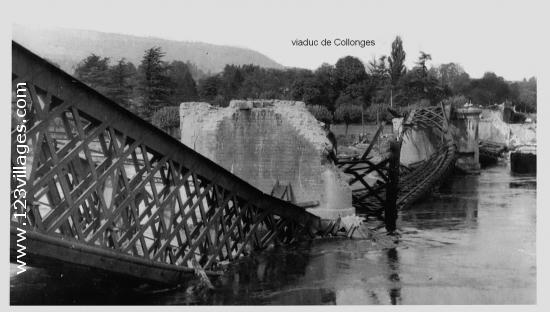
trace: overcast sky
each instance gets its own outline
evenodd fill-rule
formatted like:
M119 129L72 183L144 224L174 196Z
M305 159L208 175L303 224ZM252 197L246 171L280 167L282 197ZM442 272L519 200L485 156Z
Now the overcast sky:
M339 58L346 55L354 55L366 62L383 54L389 54L392 42L397 34L402 37L407 55L407 65L411 66L417 58L420 50L432 54L432 64L459 62L472 77L480 77L485 71L493 71L509 80L515 80L538 75L537 60L535 55L541 41L547 39L547 30L543 34L541 22L548 11L536 2L524 0L520 1L400 1L225 1L106 1L102 0L84 1L24 1L25 21L20 18L24 15L13 15L13 23L33 25L85 29L142 36L152 36L177 40L187 40L246 47L259 51L283 65L314 69L324 62L333 63ZM354 39L375 40L376 47L292 47L291 40L304 38L319 39L349 38Z

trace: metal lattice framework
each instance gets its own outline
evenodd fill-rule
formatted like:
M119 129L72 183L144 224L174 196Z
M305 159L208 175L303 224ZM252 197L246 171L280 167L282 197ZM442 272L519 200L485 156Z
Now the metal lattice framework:
M27 251L35 257L42 257L105 269L116 272L163 282L175 282L198 264L210 274L217 263L234 259L252 249L263 248L272 243L290 243L305 236L310 238L319 227L320 219L290 203L265 194L141 119L13 41L12 46L13 65L12 76L14 97L19 83L25 83L29 113L26 119L27 143L30 148L27 164L27 218L15 218L11 208L12 232L12 251L14 247L15 228L25 225L28 237ZM16 156L15 129L12 133L12 164Z
M412 126L416 126L421 128L434 130L437 131L440 136L445 136L448 131L448 122L446 114L442 104L439 105L415 109L411 111L404 122L404 132L408 131Z
M401 209L412 204L427 194L439 184L452 170L456 157L456 147L449 128L448 117L442 104L436 106L426 107L413 110L407 117L403 124L403 133L401 139L414 129L421 129L425 131L432 131L440 138L440 142L435 151L429 158L417 164L403 173L400 181L398 205Z
M442 139L436 149L436 152L428 159L411 167L401 165L399 169L399 176L397 207L402 208L412 204L433 189L449 172L455 160L455 146L449 131L448 121L443 106L439 105L430 107L416 109L412 111L403 122L403 130L399 138L401 140L414 129L422 129L426 131L432 131ZM387 157L375 161L368 155L382 128L381 127L372 140L370 145L360 159L350 160L338 160L337 164L344 172L353 175L349 183L353 188L353 204L359 212L368 215L381 216L386 200L386 191L389 185L389 170L390 163ZM371 174L371 180L365 179ZM372 179L373 174L377 179Z
M383 158L377 162L369 155L373 148L375 143L383 130L382 124L373 137L369 145L363 154L359 159L337 159L336 162L338 167L345 173L354 176L350 179L349 184L352 188L352 203L359 213L369 215L379 215L386 201L385 191L389 184L389 158ZM377 178L374 182L364 179L373 173Z

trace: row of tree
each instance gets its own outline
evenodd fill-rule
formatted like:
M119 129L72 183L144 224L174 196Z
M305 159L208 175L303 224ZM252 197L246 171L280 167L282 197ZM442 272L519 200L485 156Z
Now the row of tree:
M458 63L450 63L430 67L431 56L421 51L414 66L410 69L405 66L406 55L401 38L397 37L392 43L390 56L384 55L369 62L366 66L357 57L347 56L340 59L333 65L325 63L315 70L291 68L281 70L263 68L253 65L227 65L222 72L206 77L193 63L177 61L167 62L163 60L164 54L160 47L154 47L145 51L142 62L137 66L122 59L111 65L109 59L92 54L80 62L74 72L77 77L104 94L148 120L152 119L153 113L166 106L176 106L185 101L206 101L219 106L226 106L231 99L243 99L272 98L304 101L318 118L326 122L339 121L349 123L363 119L372 120L385 112L388 105L398 110L417 105L432 105L452 96L463 96L474 104L489 105L510 101L523 111L536 112L536 78L511 83L491 72L478 79L472 79Z
M197 86L194 76L204 75L194 63L178 61L167 62L163 61L164 53L160 47L154 47L145 51L143 58L138 67L124 59L120 59L114 64L110 65L110 59L92 54L81 61L76 67L75 76L100 92L146 119L151 120L153 113L166 106L175 106L184 101L193 101L198 99Z

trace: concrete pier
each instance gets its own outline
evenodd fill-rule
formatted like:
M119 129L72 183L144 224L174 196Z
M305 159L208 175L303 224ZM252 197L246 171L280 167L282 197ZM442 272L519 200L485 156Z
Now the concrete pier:
M322 218L332 219L356 214L352 204L352 194L346 178L329 159L328 154L332 149L332 145L327 138L322 126L309 112L303 102L268 100L240 101L233 100L227 108L214 107L207 103L182 103L180 107L181 129L181 141L198 152L209 158L265 193L270 194L276 183L286 186L290 185L297 205L309 206L308 211Z
M457 156L456 167L465 172L470 173L479 173L480 168L479 157L479 125L481 109L473 107L465 107L455 109L455 113L451 121L454 139L457 146Z
M394 137L402 137L402 144L400 148L400 162L404 165L409 165L426 160L435 153L438 144L441 139L430 130L426 129L420 129L416 127L404 133L403 130L404 130L403 126L404 118L392 118L393 130Z
M481 118L479 125L479 139L482 141L487 141L502 144L506 146L511 150L518 146L529 145L537 145L536 134L537 123L527 123L511 124L504 121L504 115L502 107L492 109L482 109Z

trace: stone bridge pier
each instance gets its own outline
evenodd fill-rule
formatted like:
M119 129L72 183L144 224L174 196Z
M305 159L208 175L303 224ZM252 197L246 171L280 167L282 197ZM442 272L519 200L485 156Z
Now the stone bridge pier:
M479 129L481 109L472 107L466 107L455 109L451 115L448 106L446 114L452 116L449 122L450 130L455 144L457 148L457 159L455 165L464 172L469 173L478 173L480 169L479 156ZM429 129L414 127L403 137L400 162L404 165L411 165L429 159L436 152L436 148L441 140L440 136ZM401 135L403 128L403 118L393 118L393 130L395 135Z
M303 102L271 100L259 100L249 101L233 100L228 107L223 108L211 106L207 103L190 102L181 104L180 109L181 133L181 142L212 160L255 187L268 194L272 193L277 189L286 188L291 194L287 193L289 199L321 218L334 219L356 214L352 204L352 192L343 173L329 160L328 153L333 149L321 124L309 112Z
M478 173L480 169L479 156L479 126L481 109L473 107L464 107L455 109L451 123L452 134L457 147L457 153L458 155L455 166L466 173Z
M400 163L406 166L412 165L416 163L424 161L428 159L436 152L436 148L440 141L440 137L432 131L428 129L422 129L414 126L410 131L403 132L404 128L403 127L404 118L395 118L392 120L393 126L393 132L396 137L402 136L402 142L400 154Z

